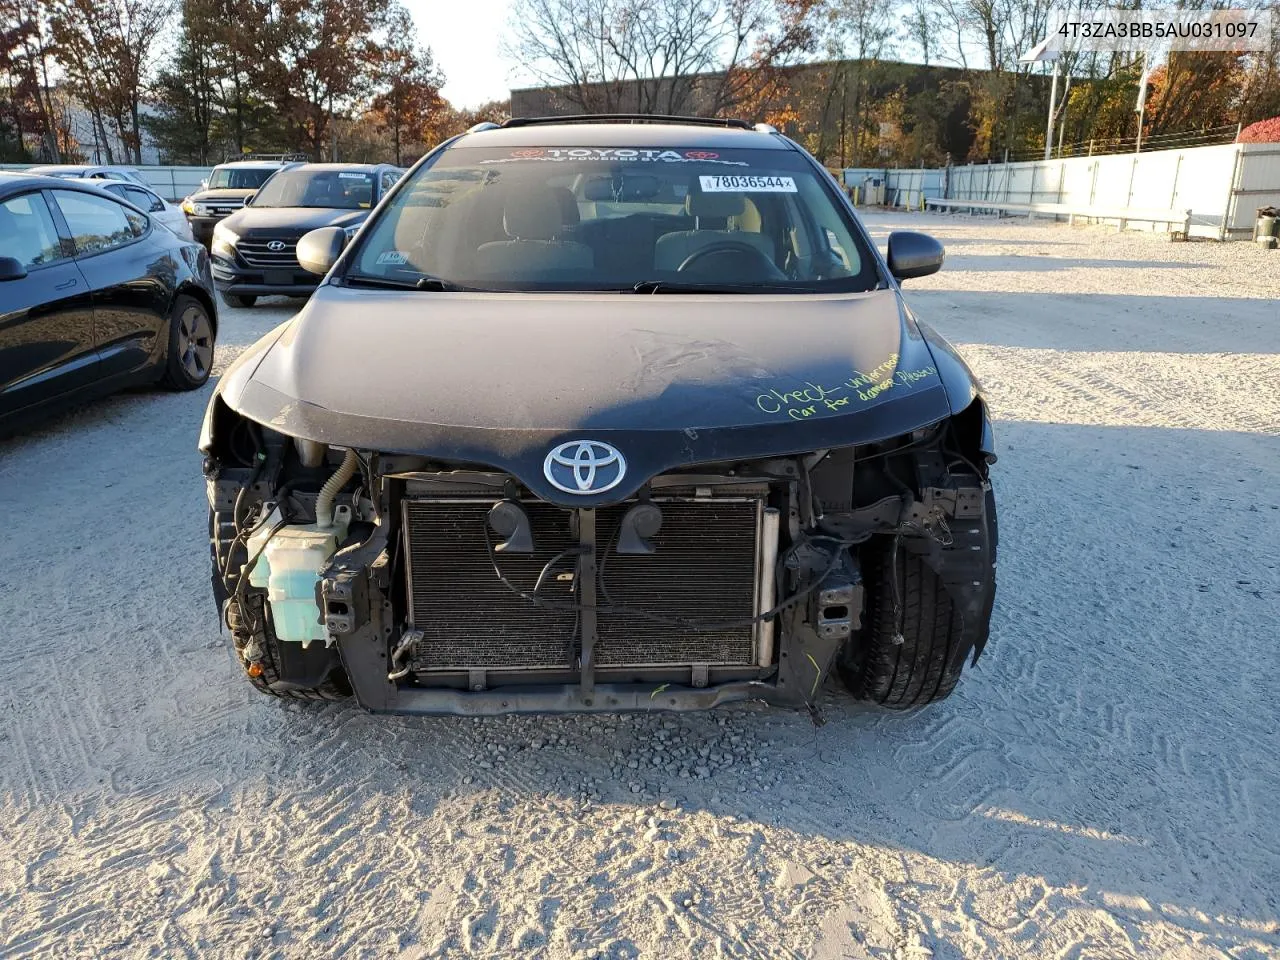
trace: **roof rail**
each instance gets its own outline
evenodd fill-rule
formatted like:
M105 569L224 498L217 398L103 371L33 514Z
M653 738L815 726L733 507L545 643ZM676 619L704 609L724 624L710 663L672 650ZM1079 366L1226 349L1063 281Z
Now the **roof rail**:
M466 133L472 133L495 129L499 129L500 125L491 121L482 121L467 129Z
M723 127L748 130L752 129L751 124L742 119L680 116L653 114L608 113L600 114L529 117L514 117L501 124L505 128L557 124L626 122L631 123L665 123Z

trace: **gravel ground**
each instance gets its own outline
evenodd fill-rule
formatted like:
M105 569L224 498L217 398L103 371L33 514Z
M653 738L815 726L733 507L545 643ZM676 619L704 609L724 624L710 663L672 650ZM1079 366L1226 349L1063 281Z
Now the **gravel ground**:
M989 652L947 702L906 716L861 709L832 687L820 729L806 716L747 705L706 715L468 719L375 718L352 708L279 705L253 693L235 671L208 592L204 495L194 443L206 395L126 394L0 445L0 585L6 625L0 650L0 955L218 957L809 957L1280 958L1280 700L1280 257L1245 244L1171 243L1157 236L961 217L870 216L877 238L906 225L934 231L950 249L943 273L908 285L911 304L965 350L989 389L1002 447L996 478L1003 527L999 594ZM223 313L221 363L294 310L285 302Z

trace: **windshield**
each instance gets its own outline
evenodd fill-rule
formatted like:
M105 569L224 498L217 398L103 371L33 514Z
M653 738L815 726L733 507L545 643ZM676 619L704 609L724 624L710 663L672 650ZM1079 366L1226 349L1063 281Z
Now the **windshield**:
M208 189L257 189L275 172L277 168L215 168L212 172L208 182Z
M253 207L295 207L349 209L370 208L374 192L374 177L371 173L333 170L313 170L300 169L279 172L266 183L253 199Z
M347 277L410 284L427 277L444 284L490 290L615 290L649 292L714 289L730 292L836 292L874 289L878 279L873 259L830 183L800 152L779 149L503 148L460 147L446 150L409 178L362 236Z

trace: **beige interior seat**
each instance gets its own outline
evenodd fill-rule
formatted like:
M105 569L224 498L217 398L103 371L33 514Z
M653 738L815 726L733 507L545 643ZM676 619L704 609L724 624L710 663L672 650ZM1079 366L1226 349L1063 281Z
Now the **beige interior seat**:
M583 244L561 239L567 231L566 212L557 193L551 189L514 191L506 197L503 209L503 228L510 240L481 243L476 252L475 269L482 274L498 274L511 273L523 276L544 271L589 270L594 266L594 256L591 248Z
M745 195L738 193L706 193L692 190L685 198L685 211L695 218L697 229L667 233L658 238L655 245L655 269L674 272L692 254L712 245L731 241L747 244L757 249L772 262L775 254L772 243L763 233L742 229L748 222L758 226L760 221L758 211Z

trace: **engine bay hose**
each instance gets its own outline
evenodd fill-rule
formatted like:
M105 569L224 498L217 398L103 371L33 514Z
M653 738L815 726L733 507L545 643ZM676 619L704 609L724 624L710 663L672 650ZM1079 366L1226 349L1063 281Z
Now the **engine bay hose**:
M333 524L335 498L338 492L355 474L357 467L357 457L354 449L348 449L341 464L337 470L321 488L315 503L316 525L321 528L331 528Z

